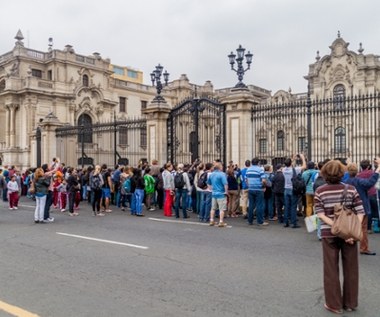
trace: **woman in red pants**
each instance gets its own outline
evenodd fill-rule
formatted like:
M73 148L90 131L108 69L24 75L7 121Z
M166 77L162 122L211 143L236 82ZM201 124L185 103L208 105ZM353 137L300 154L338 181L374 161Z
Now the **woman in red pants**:
M165 169L162 174L163 178L163 186L165 195L164 206L164 216L171 217L172 215L172 210L174 194L174 177L172 173L173 167L171 163L168 163L165 165Z

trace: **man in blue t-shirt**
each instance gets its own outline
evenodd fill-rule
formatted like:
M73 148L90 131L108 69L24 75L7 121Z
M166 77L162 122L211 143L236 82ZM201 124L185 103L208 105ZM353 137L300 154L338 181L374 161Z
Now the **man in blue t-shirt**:
M255 157L252 161L252 165L248 169L246 173L246 177L248 188L249 207L248 210L248 224L251 225L253 224L253 212L256 207L257 224L260 225L267 226L268 222L264 222L264 190L266 181L266 177L263 168L259 166L259 159Z
M251 162L250 160L246 160L245 163L245 168L242 169L240 174L242 190L241 195L241 206L244 219L247 219L248 199L248 186L246 180L246 173L251 164Z
M215 225L214 219L216 210L219 210L219 222L218 227L224 227L227 225L224 221L224 214L227 209L227 196L228 186L226 174L222 170L222 163L217 160L214 164L214 171L208 175L207 183L212 192L212 204L210 218L210 227Z

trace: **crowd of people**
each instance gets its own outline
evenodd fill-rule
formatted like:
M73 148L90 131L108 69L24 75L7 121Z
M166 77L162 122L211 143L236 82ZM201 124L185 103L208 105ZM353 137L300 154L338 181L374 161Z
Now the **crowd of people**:
M357 243L351 239L343 240L331 234L331 226L334 219L334 204L339 203L343 191L347 192L348 202L356 212L362 224L363 237L360 242L360 255L376 255L369 248L368 233L379 232L379 221L380 159L375 159L372 164L370 160L362 160L359 165L349 162L344 165L338 160L326 160L318 163L306 162L304 155L300 154L284 160L283 164L277 164L274 171L271 165L262 166L259 159L247 160L243 169L232 162L225 166L220 160L204 163L198 159L192 164L181 164L173 165L170 161L161 167L157 160L141 163L138 167L124 166L116 166L113 170L105 164L79 169L68 167L57 158L35 169L29 169L22 174L13 166L0 169L0 185L3 201L8 201L10 211L18 208L19 195L24 195L36 201L34 217L35 223L45 223L54 222L54 218L50 216L50 209L54 208L63 213L67 211L70 216L77 216L80 203L84 201L91 205L93 216L102 217L112 212L112 208L119 208L123 211L129 210L131 215L142 217L148 212L162 210L164 217L186 218L197 217L198 221L207 223L211 226L227 227L226 218L242 218L250 225L265 226L277 222L287 228L297 229L299 217L308 217L316 213L319 217L317 235L322 244L324 269L325 308L334 313L342 313L342 309L355 310L358 304L358 260ZM342 297L339 279L339 253L342 253L344 284Z

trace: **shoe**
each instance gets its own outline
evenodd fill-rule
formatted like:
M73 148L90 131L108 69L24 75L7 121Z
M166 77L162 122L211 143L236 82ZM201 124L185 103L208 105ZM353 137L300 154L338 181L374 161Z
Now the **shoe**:
M277 217L272 217L274 218L269 218L269 221L274 221L278 220Z
M39 223L39 220L37 220L33 221L37 224Z
M136 216L140 217L144 217L146 215L142 214L136 214Z
M101 216L101 217L106 215L103 213L97 213L96 216Z
M297 224L295 226L294 224L291 228L295 229L296 228L301 228L301 226Z
M190 218L191 217L187 215L187 216L182 217L185 219Z
M223 222L219 222L218 225L218 227L226 227L227 225L227 223Z
M267 226L270 224L268 222L264 222L260 224L257 225L260 226Z
M121 211L125 211L125 210L124 206L122 209L121 207Z
M209 224L209 226L214 226L215 224L215 222L214 221L210 221Z
M52 217L48 217L50 218L44 219L45 222L50 223L54 222L54 218Z
M376 252L371 251L367 250L369 251L360 252L360 254L365 255L374 255L372 256L376 255Z
M62 207L61 212L65 212L66 210L67 209L63 208Z
M344 306L343 309L348 312L352 312L355 311L355 308L352 308Z
M9 210L13 210L13 207L9 207Z
M289 224L287 222L284 226L285 228L289 227Z
M247 215L243 215L243 219L248 219L248 216Z
M108 209L104 211L107 213L111 213L113 211L109 209Z
M155 208L150 208L147 210L151 211L155 211Z
M327 310L336 314L341 314L343 313L342 309L334 309L328 306L326 305L328 304L324 304L324 308Z
M17 207L13 207L13 209L17 210L19 208Z

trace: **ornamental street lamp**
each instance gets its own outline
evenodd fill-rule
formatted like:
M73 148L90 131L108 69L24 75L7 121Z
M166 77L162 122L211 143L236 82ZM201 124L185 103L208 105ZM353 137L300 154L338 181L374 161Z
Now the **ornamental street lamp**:
M168 83L169 77L169 73L165 70L164 74L163 72L163 65L162 67L159 63L155 68L150 75L151 77L152 85L156 87L157 91L157 94L153 101L164 101L165 99L160 95L163 88L163 86L161 81L161 77L163 74L164 83L165 81L165 87Z
M242 82L245 72L250 69L250 65L252 61L253 54L248 51L248 52L245 56L247 67L245 70L243 66L245 48L244 48L240 45L239 44L239 48L236 49L237 55L236 55L232 52L228 55L229 61L231 65L231 69L237 73L239 82L236 84L235 88L246 88L247 86ZM237 69L234 68L234 65L236 61L237 63Z

